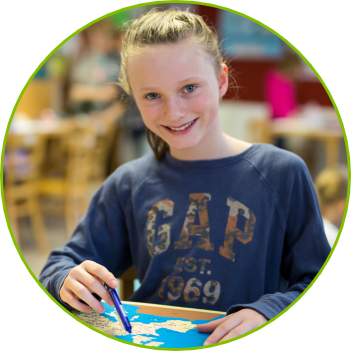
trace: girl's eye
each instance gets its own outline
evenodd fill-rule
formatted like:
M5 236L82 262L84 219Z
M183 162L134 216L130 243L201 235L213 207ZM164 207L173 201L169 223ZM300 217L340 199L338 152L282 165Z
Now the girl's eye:
M157 99L158 98L158 94L154 93L151 93L147 95L147 99L152 100Z
M190 85L186 86L183 90L183 91L188 93L192 92L197 88L193 85Z

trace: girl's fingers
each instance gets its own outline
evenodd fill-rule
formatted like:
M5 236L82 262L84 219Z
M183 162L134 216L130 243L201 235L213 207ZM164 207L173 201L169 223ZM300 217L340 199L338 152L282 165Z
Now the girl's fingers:
M105 267L96 263L92 261L84 261L83 263L84 267L88 273L95 275L95 276L103 281L112 288L116 288L118 284L116 279L112 273L108 271Z
M255 321L249 320L247 320L232 330L223 338L219 341L224 341L232 339L244 334L256 328L257 327L254 322Z
M240 325L243 321L243 319L240 314L236 314L234 313L218 321L222 321L215 329L205 342L204 345L208 345L212 344L217 343L224 337L232 330Z
M83 285L88 288L89 291L97 294L98 295L106 302L111 306L114 306L111 297L109 293L98 278L84 271L82 272L77 273L75 278Z
M96 311L101 314L104 310L104 306L91 294L95 293L107 302L111 306L113 306L113 302L109 293L102 283L105 282L112 288L116 288L118 284L116 279L111 272L110 272L104 267L92 261L85 261L78 266L72 269L66 279L60 292L60 295L62 295L61 291L67 290L66 298L76 305L74 306L67 301L72 307L76 308L78 302L80 307L84 309L88 314L91 310L89 308L83 307L76 297L76 296L91 306Z
M63 301L68 304L72 307L81 312L85 313L89 313L91 312L91 308L88 306L80 302L73 293L65 289L66 290L62 291L61 296L62 301Z
M265 323L268 319L258 312L252 309L243 309L238 312L232 314L224 318L219 320L220 324L216 321L207 324L204 329L208 328L207 331L211 331L210 329L217 325L215 329L205 342L204 345L208 345L231 339L237 337L250 331Z
M112 287L117 286L117 281L111 273L104 267L92 261L86 261L81 264L82 269L72 270L72 277L87 287L89 291L97 294L107 303L111 306L114 306L111 298L109 293L103 285L103 282L105 282Z
M84 285L77 281L72 279L70 279L67 283L66 288L68 289L74 294L84 301L97 312L100 313L104 312L104 308L102 304L92 295Z
M199 332L208 333L212 332L214 330L230 316L226 316L224 317L210 322L205 324L200 324L196 326L196 328Z

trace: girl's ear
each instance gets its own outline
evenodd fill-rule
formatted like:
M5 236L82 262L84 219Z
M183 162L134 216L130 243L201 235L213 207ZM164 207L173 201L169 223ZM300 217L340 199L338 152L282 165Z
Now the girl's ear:
M219 76L219 97L222 98L226 93L228 89L229 78L228 77L228 68L226 64L222 64L220 69Z

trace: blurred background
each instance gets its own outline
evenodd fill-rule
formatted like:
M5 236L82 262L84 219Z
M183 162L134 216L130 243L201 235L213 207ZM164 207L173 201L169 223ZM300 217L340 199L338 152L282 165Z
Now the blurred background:
M38 277L50 251L65 244L88 205L91 198L104 179L120 165L150 152L145 135L145 129L139 112L133 100L129 99L117 85L123 36L121 29L125 23L155 6L143 6L114 14L81 31L62 46L45 62L28 86L18 105L10 127L5 150L3 178L6 209L13 233L24 257L34 274ZM298 154L306 163L316 187L329 242L333 246L344 212L347 193L347 158L342 129L331 101L323 86L308 65L287 45L275 35L254 22L233 13L201 5L175 4L178 8L187 8L203 17L218 35L222 44L222 50L231 71L233 86L220 104L219 115L223 132L236 138L251 142L270 143ZM132 270L119 279L121 299L125 299L139 286ZM156 7L170 8L173 4L163 4Z

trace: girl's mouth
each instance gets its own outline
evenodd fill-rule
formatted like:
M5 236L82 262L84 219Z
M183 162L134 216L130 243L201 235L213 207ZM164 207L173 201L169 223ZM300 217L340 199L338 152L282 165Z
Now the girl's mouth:
M166 129L171 133L174 134L183 134L184 132L188 132L191 128L196 122L198 119L199 118L194 119L194 120L180 126L176 127L162 126Z

